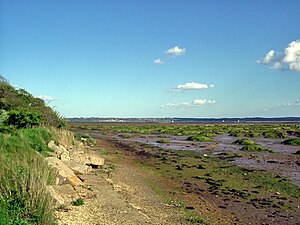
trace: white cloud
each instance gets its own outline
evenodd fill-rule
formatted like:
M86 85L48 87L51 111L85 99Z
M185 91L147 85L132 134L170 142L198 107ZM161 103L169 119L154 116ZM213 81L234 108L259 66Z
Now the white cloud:
M283 103L279 106L285 107L296 106L300 106L300 99L298 99L294 102Z
M274 69L281 69L282 67L282 63L278 62L274 62L272 66L271 64L271 68Z
M190 102L176 103L168 103L160 107L165 108L184 108L193 107L197 107L209 104L214 104L217 102L214 100L208 100L202 99L204 100L199 99L198 100L194 100Z
M198 90L210 88L212 88L215 86L212 84L203 84L194 82L190 82L190 83L181 84L177 85L177 87L173 89L174 91L191 90Z
M215 100L195 100L191 103L194 105L200 105L211 104L215 104Z
M269 51L263 59L257 60L257 63L269 65L271 65L270 68L274 69L285 70L289 70L293 71L300 72L300 40L297 40L292 42L284 49L284 53L282 52L276 52L273 50Z
M50 96L44 95L38 95L40 96L36 96L36 97L41 99L45 101L46 102L48 102L48 104L52 101L56 99Z
M299 71L300 73L300 40L298 40L290 43L289 45L285 50L285 57L283 58L283 62L288 64L290 70Z
M186 51L186 50L185 48L181 48L177 46L176 46L172 48L167 50L165 53L169 55L176 56L184 55Z
M272 59L275 55L275 51L274 50L270 50L272 51L269 51L263 59L257 60L257 63L266 64L270 63Z
M164 62L159 58L156 59L152 62L155 64L164 64Z

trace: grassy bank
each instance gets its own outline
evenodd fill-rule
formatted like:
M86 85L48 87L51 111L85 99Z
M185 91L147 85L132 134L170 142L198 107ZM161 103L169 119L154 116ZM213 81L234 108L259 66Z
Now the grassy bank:
M50 197L47 193L47 185L51 184L53 181L52 169L50 168L42 155L48 154L49 150L47 146L47 143L52 137L50 130L45 128L37 128L33 129L27 129L17 130L9 134L0 134L0 174L1 178L0 183L0 224L54 224L53 209Z

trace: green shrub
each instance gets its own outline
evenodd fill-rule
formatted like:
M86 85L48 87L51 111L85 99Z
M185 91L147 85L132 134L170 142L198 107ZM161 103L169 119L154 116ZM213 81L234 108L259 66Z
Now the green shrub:
M251 145L256 144L252 141L247 139L241 139L234 141L233 144L244 145Z
M286 145L299 146L300 144L300 139L298 138L289 138L291 139L284 140L282 143Z
M189 137L185 140L190 141L195 141L204 142L208 142L212 141L212 139L208 137L204 136L191 136Z
M84 204L84 200L81 198L79 198L77 199L73 201L72 200L72 205L76 206L80 206Z
M159 140L157 140L156 143L163 143L161 144L166 143L170 143L170 141L169 140L161 139Z
M268 149L259 145L251 144L249 145L245 145L240 149L243 151L247 151L258 152L265 151L269 151Z
M8 116L4 123L9 126L12 126L18 129L23 128L27 128L36 126L41 124L40 115L36 113L21 109L22 110L13 110L8 112Z

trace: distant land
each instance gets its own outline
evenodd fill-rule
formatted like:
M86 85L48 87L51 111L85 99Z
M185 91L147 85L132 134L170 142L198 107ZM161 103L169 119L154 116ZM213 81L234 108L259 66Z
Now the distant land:
M94 117L86 118L80 117L82 118L65 118L69 122L80 122L103 123L258 123L279 122L300 123L300 117L282 117L268 118L260 117L238 118L108 118Z

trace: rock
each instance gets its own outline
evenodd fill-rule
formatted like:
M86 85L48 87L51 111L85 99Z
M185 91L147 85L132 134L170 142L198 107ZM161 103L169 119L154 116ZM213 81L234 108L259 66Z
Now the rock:
M55 156L60 159L64 161L70 161L70 158L69 153L64 146L60 145L58 147L52 139L48 144L48 147L54 151L54 156Z
M52 165L57 171L57 176L59 179L57 184L58 184L62 183L59 181L63 180L62 184L63 184L65 180L67 182L74 186L81 185L83 185L83 183L68 166L63 163L62 161L55 157L47 157L46 159L50 165Z
M91 167L84 164L82 164L72 161L68 161L70 162L65 162L66 165L76 174L85 174L89 173L92 169Z
M104 165L104 161L106 161L101 157L95 154L89 153L87 153L85 158L86 160L85 159L85 164L91 166L93 168L98 168L100 166Z
M298 151L293 154L297 155L300 155L300 150L298 150Z
M63 204L66 205L71 204L72 201L76 200L79 196L78 194L70 184L63 184L65 185L58 186L54 186L53 188L55 192L55 194L58 198L63 200Z
M80 163L85 164L86 160L86 157L84 151L80 149L71 149L69 152L70 160L76 162Z
M65 202L63 198L56 192L53 186L47 186L47 191L51 197L55 206L57 206L57 207L65 204Z
M70 152L64 152L60 155L60 159L65 162L67 162L71 160L69 153Z
M62 150L59 146L58 147L53 140L49 141L48 146L48 147L53 150L55 154L60 155L62 152L63 154L63 148Z

